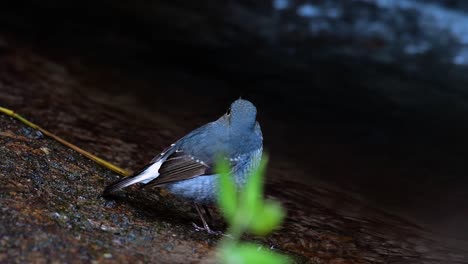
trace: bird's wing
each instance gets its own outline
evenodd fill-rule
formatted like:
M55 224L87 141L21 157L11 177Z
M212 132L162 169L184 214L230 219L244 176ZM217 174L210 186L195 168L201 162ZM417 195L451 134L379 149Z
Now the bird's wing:
M159 172L158 171L166 159L166 157L171 156L177 150L174 148L175 144L173 144L167 148L157 156L148 164L139 170L134 173L131 176L125 177L111 184L106 187L103 193L104 196L109 195L128 186L138 183L147 183L151 181L155 178L159 176Z
M199 176L212 174L212 169L213 161L199 160L191 155L181 150L177 150L166 159L159 169L159 176L153 180L147 183L145 186L156 186L168 183L180 181L190 179Z

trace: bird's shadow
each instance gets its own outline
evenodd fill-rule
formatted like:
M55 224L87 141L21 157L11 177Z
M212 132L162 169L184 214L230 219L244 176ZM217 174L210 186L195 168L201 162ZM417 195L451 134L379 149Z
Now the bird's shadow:
M144 189L134 190L134 188L130 188L123 192L113 195L104 198L108 201L113 201L117 204L124 204L128 205L134 210L135 216L149 222L158 222L169 223L174 226L181 227L184 233L195 238L206 240L206 236L200 236L199 234L204 234L209 235L205 232L199 232L193 227L193 223L202 226L201 221L195 209L193 202L177 197L159 188L151 189ZM221 232L225 231L227 227L219 213L214 206L209 206L211 215L214 216L210 222L210 227ZM197 236L192 236L192 234L198 234Z

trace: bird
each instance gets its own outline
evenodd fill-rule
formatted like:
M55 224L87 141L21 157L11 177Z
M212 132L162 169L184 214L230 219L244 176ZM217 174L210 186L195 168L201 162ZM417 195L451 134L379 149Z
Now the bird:
M209 212L206 206L215 202L218 194L218 176L214 170L215 162L221 157L227 161L231 169L231 174L238 190L244 186L250 173L259 166L263 151L263 134L257 118L257 110L253 103L247 100L240 98L232 102L226 113L217 119L193 130L165 149L140 170L131 176L123 178L107 186L103 192L103 196L108 196L128 186L136 184L143 184L142 188L153 187L161 187L179 197L192 201L202 222L203 228L193 224L197 230L204 230L210 233L216 233L209 226L204 218L200 208L201 205L210 218Z

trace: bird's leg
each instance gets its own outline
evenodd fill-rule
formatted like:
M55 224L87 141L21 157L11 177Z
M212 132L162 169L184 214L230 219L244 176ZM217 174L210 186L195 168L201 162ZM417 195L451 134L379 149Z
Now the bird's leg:
M195 207L200 218L203 224L203 227L200 227L194 223L193 224L193 225L197 231L205 231L210 234L219 234L222 232L212 230L204 218L199 206L197 203L194 203ZM212 219L211 215L208 212L208 217ZM206 211L206 208L205 209Z
M202 205L203 208L205 212L205 214L208 218L208 222L209 221L211 225L214 225L214 218L213 218L211 213L210 213L209 209L206 205Z
M208 218L209 223L213 226L215 224L215 220L210 211L208 206L204 205L202 205L205 212L205 214ZM230 237L230 235L228 234L226 234L221 231L216 231L220 234L224 236L226 236Z

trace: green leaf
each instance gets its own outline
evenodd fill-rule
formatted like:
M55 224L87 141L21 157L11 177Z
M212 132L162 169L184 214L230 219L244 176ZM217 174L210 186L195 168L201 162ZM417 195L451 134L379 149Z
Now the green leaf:
M228 162L224 159L218 159L215 170L219 176L219 190L217 198L218 198L218 204L227 222L233 224L235 216L237 209L237 193L236 186L230 173L230 168Z
M223 249L221 257L222 258L221 263L230 264L286 264L292 262L290 258L284 255L277 253L265 248L263 248L259 245L248 243L244 243L242 244L236 245Z
M272 201L266 201L260 211L255 214L255 217L251 223L250 222L249 230L253 233L257 235L265 235L269 233L278 227L284 219L285 213L283 209L278 202Z
M267 161L268 159L266 155L262 159L259 166L255 169L248 179L246 184L240 195L241 197L241 204L245 212L249 212L251 214L250 218L256 218L255 214L263 207L263 178L266 167Z

